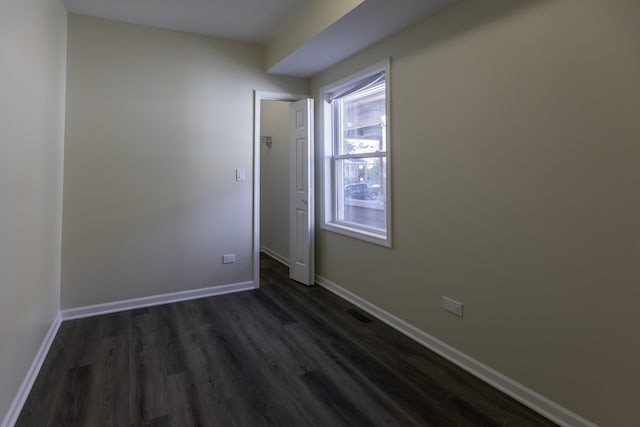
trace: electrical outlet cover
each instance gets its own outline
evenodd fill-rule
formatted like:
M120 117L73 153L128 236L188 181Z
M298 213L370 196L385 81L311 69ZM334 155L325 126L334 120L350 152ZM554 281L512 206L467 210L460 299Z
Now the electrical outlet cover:
M463 303L459 302L447 297L443 297L442 302L442 306L444 310L449 312L457 316L463 317Z

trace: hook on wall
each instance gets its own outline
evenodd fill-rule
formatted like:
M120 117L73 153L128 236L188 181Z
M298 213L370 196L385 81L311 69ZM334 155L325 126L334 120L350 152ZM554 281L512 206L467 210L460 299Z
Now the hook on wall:
M272 137L270 136L261 136L260 138L260 142L261 144L265 144L267 147L271 147L272 143Z

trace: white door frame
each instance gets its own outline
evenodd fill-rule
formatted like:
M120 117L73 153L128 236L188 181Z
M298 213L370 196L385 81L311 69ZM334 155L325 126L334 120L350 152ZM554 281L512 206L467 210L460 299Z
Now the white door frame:
M255 90L254 93L254 139L253 146L254 150L253 169L253 267L253 282L255 288L259 288L260 284L260 183L260 139L261 101L265 100L290 102L310 98L310 96L298 94L262 91Z

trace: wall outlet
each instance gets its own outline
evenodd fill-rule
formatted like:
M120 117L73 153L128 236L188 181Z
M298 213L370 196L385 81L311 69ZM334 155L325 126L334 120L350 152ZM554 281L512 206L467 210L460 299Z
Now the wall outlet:
M236 254L226 254L224 255L223 256L223 264L228 264L235 263L236 261Z
M463 317L463 303L459 302L447 297L443 297L442 302L442 306L444 310L449 312L457 316Z

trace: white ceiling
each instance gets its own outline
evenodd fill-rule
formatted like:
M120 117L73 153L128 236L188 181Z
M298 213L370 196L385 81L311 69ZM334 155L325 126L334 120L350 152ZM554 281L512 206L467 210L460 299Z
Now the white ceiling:
M301 8L309 4L313 0L62 0L69 12L158 27L247 42L266 43L273 38L282 24Z
M282 26L300 10L315 0L63 0L68 12L163 28L200 34L234 40L266 44L272 40ZM307 77L319 72L378 41L451 5L459 0L366 0L340 20L294 52L268 72L274 74Z

